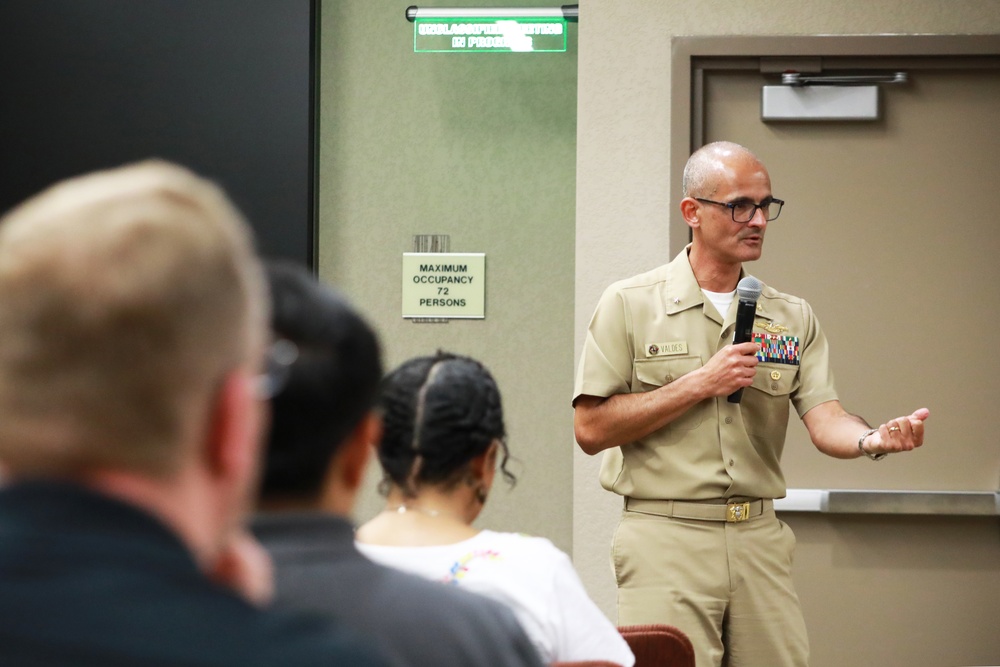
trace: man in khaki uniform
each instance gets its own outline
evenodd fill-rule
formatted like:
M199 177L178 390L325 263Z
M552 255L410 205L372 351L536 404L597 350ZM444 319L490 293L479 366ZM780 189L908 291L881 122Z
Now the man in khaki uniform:
M808 639L790 572L795 539L788 527L774 516L773 501L787 492L780 464L791 401L819 451L837 458L880 457L921 446L928 410L922 409L871 428L863 419L847 413L838 401L829 364L827 340L807 302L766 286L758 300L752 342L732 345L737 306L734 297L744 262L759 259L768 222L778 217L783 201L773 198L768 170L749 150L731 142L715 142L696 151L685 166L681 210L694 241L669 264L610 286L602 296L589 327L574 389L575 431L579 446L590 455L606 450L600 476L603 487L624 496L625 510L614 540L613 557L618 586L618 624L671 623L686 632L694 643L698 665L807 665ZM744 387L741 403L730 403L726 397Z

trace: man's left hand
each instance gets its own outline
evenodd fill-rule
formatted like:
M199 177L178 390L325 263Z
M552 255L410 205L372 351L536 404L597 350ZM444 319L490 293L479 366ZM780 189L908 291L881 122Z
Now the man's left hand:
M924 437L924 423L929 415L929 409L921 408L909 415L898 417L880 425L877 431L868 437L864 443L864 449L872 454L887 453L895 453L912 450L922 445Z

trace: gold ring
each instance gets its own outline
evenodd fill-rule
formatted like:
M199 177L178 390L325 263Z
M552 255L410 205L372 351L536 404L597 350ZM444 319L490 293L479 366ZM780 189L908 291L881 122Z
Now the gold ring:
M887 430L891 433L892 432L899 432L901 429L897 426L892 426Z

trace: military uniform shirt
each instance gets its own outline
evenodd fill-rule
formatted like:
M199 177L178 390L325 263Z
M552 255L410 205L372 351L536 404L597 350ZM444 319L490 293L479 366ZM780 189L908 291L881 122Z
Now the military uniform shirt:
M780 498L787 492L779 463L785 440L790 401L800 417L820 403L837 399L829 363L827 341L808 302L765 286L758 302L753 334L763 345L752 386L745 388L740 404L729 403L726 396L702 400L665 427L633 443L606 450L599 477L603 487L621 495L645 499L702 500L739 497ZM719 350L732 343L738 298L723 319L705 298L694 275L685 249L669 264L610 286L603 294L590 323L576 378L574 400L581 395L608 397L616 394L652 391L703 366Z

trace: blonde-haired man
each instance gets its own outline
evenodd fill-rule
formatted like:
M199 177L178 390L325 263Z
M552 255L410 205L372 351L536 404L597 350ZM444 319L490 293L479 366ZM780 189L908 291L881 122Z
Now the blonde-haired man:
M261 577L242 577L250 560L233 557L254 545L240 531L254 489L265 409L257 390L266 340L266 290L247 226L219 188L178 166L152 162L80 177L55 186L0 218L0 458L6 473L0 503L0 664L347 665L382 665L369 649L324 623L274 615L247 602L232 589Z

